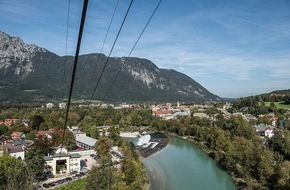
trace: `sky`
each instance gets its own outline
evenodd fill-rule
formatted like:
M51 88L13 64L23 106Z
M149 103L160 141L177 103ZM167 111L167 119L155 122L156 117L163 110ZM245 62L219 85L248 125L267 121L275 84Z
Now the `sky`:
M130 57L148 58L160 68L173 69L189 76L211 92L221 97L236 98L260 94L282 89L290 89L290 0L285 0L163 0ZM25 43L37 45L61 56L75 54L83 2L82 0L51 0L47 1L31 0L0 0L0 30L12 36L19 36ZM101 53L108 55L115 39L131 0L89 0L86 20L80 54ZM160 0L134 0L128 15L111 56L126 57L129 53L155 8ZM105 38L116 4L117 8L105 43Z

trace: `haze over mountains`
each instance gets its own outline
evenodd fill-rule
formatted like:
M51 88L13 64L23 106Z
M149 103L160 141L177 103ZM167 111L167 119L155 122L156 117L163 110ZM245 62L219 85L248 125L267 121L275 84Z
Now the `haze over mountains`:
M28 101L66 98L68 95L74 57L72 56L59 56L43 48L33 45L26 44L18 37L13 37L3 32L0 32L0 94L1 100L7 100ZM99 85L93 97L95 99L109 101L207 101L213 101L220 100L219 97L211 93L198 83L186 75L174 70L161 69L149 60L138 58L129 58L109 92L107 92L117 74L121 68L126 58L116 57L111 57L100 80ZM73 98L84 99L90 99L96 86L98 80L107 58L104 54L94 54L80 55L78 64L73 94Z

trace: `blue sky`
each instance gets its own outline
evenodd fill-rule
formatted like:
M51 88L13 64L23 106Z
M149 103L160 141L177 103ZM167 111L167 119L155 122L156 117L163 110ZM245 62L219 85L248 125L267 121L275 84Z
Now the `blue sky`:
M290 88L290 0L284 0L180 0L164 0L159 8L131 56L136 57L146 58L154 62L160 68L174 69L186 74L201 84L211 92L222 97L241 97ZM68 0L51 0L47 1L31 0L0 0L0 30L12 35L21 37L25 43L34 44L45 48L59 55L65 55ZM117 0L90 0L82 43L81 54L100 52L111 17ZM127 56L159 0L135 0L113 52L111 56ZM71 0L68 45L67 54L74 55L75 51L83 0ZM103 52L108 55L130 1L126 0L120 0Z

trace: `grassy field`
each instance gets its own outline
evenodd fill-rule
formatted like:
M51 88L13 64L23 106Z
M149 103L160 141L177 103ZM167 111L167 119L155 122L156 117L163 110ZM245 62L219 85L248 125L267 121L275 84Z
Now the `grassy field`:
M290 109L290 104L284 104L284 102L274 102L276 107L276 108L281 109ZM268 107L270 107L270 103L272 102L265 102L265 106Z
M84 178L74 181L68 183L68 184L55 188L53 189L58 190L82 190L86 189L84 188L85 186L86 178Z

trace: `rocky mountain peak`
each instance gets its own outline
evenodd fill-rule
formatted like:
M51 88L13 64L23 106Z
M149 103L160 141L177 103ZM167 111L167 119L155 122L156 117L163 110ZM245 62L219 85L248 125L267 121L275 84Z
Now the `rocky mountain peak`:
M18 37L12 37L5 33L0 31L0 69L4 68L7 73L7 71L9 67L14 66L14 74L17 75L21 75L25 76L31 72L33 72L33 68L31 59L38 53L41 52L46 52L47 50L43 48L41 48L35 45L27 44L24 43L23 40Z

